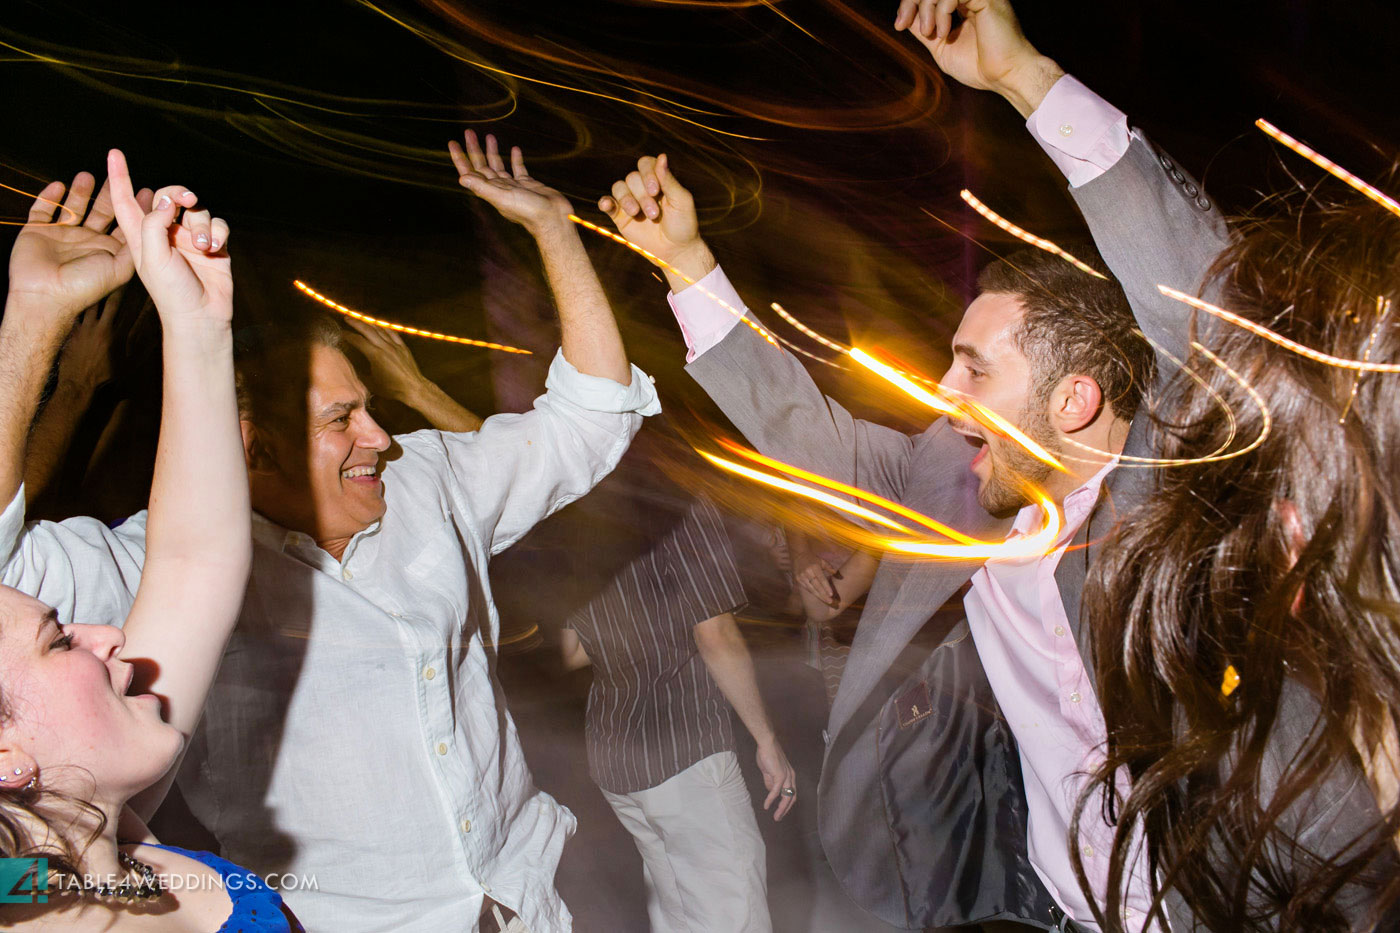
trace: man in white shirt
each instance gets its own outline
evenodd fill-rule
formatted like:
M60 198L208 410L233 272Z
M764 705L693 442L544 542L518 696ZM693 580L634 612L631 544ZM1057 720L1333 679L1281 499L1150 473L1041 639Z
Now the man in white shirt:
M295 875L283 893L308 929L346 931L462 930L566 931L572 922L552 883L563 845L576 824L571 813L533 785L492 667L499 624L487 575L487 561L551 512L584 494L616 465L642 420L660 410L649 378L628 363L612 313L572 223L566 198L529 177L517 148L508 169L489 135L484 153L468 131L465 148L450 147L463 185L535 236L559 311L562 347L531 413L496 415L471 434L424 431L391 439L365 410L369 395L332 334L313 334L243 357L239 402L254 510L255 562L243 613L179 778L190 808L218 838L225 856L258 872ZM55 606L64 622L120 623L130 604L144 555L144 513L113 530L87 518L25 526L23 488L0 516L0 539L7 555L2 580Z

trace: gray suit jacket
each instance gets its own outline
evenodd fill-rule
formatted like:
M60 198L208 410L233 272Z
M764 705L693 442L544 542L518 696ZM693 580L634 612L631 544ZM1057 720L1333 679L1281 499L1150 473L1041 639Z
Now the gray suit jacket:
M932 614L976 572L979 562L882 561L870 591L829 721L826 758L819 786L820 828L825 853L848 893L861 906L890 923L911 928L1013 918L1048 926L1043 891L1025 860L1024 801L1013 743L994 715L969 723L989 696L982 671L967 656L966 622L952 626L929 657L923 670L960 681L942 685L941 695L963 701L947 709L946 729L931 738L925 754L953 762L936 785L905 789L903 806L881 773L891 698L908 683L908 670L896 664ZM823 395L795 357L763 341L749 327L738 327L686 367L747 439L766 454L904 503L974 536L997 537L1010 527L983 512L976 500L976 480L968 468L974 451L941 418L917 437L854 418L839 402ZM1127 153L1099 178L1071 191L1105 258L1126 291L1141 330L1160 348L1183 360L1188 356L1190 309L1159 294L1158 283L1199 295L1207 270L1229 240L1224 220L1193 179L1136 133ZM1094 671L1090 640L1080 626L1080 597L1088 568L1116 522L1152 492L1156 471L1134 466L1129 458L1107 477L1096 506L1057 567L1057 584L1088 672ZM900 823L910 798L932 793L965 797L943 808L946 815L984 808L998 811L990 819L958 820L918 837L922 850L910 851L911 828ZM1123 451L1128 458L1154 456L1148 413L1139 409ZM968 833L997 826L1020 827L1020 838L969 842ZM1367 819L1354 773L1332 789L1356 803L1356 819ZM1178 901L1172 910L1174 930L1191 930L1195 923ZM1170 379L1176 364L1160 359L1158 381ZM962 652L957 664L937 663L943 658Z
M889 801L880 789L878 713L904 677L891 675L892 665L933 614L981 565L977 562L883 560L875 577L830 717L826 758L819 787L822 840L829 859L853 900L890 923L908 926L978 922L1000 916L1047 922L1033 896L980 904L975 898L916 910L910 853L899 853L898 832L887 833ZM997 521L979 507L969 445L941 418L916 437L855 418L837 401L824 396L795 357L763 341L749 327L738 327L686 367L746 438L763 453L902 502L976 537L996 537L1009 531L1009 521ZM1120 253L1131 253L1141 237L1134 228L1134 215L1168 214L1176 223L1204 229L1178 254L1154 254L1154 264L1134 278L1195 291L1205 268L1224 244L1225 231L1216 211L1201 208L1173 183L1147 144L1135 141L1117 166L1073 193L1094 230L1123 244ZM1127 510L1149 489L1148 471L1120 467L1106 478L1099 502L1060 563L1056 577L1077 642L1091 672L1090 647L1078 630L1080 595L1087 568L1117 515ZM1186 342L1187 310L1152 292L1131 296L1143 331L1181 358ZM1123 453L1149 457L1146 418L1138 418ZM1008 776L992 774L971 790L988 794ZM966 635L965 622L949 632L942 643L952 648ZM945 852L923 853L928 862L947 857ZM957 849L966 840L950 837L948 844ZM985 680L979 669L962 675ZM980 866L1000 874L1005 867Z

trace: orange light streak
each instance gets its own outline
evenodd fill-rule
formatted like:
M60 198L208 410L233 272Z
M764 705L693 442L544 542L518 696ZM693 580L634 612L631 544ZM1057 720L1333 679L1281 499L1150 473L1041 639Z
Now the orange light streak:
M967 544L983 543L896 502L861 489L785 463L750 450L725 439L720 439L720 444L733 453L796 478L848 495L864 500L917 523L936 533Z
M746 316L744 310L736 308L711 291L701 286L693 279L651 252L620 235L573 214L569 214L568 219L585 228L627 247L657 265L671 272L731 313L761 336L772 345L777 346L777 340L768 331Z
M72 209L59 202L33 194L0 182L0 188L23 195L36 201L53 205L61 212L66 212L72 215L72 222L76 223L80 218ZM0 220L0 225L17 226L30 226L30 221L20 221ZM63 225L66 221L62 219L55 221L34 223L33 226L46 226Z
M814 500L867 521L912 534L911 530L892 520L863 507L845 501L834 495L756 470L703 451L697 451L706 459L721 468L764 484Z
M1024 242L1048 252L1070 263L1081 271L1102 279L1107 278L1051 241L1034 235L1005 219L981 201L967 189L960 191L960 197L979 214L999 228Z
M705 459L723 469L767 486L797 495L876 524L903 532L907 537L891 537L868 533L861 536L864 546L919 557L943 559L1003 559L1041 556L1052 551L1063 526L1058 506L1042 489L1032 489L1032 496L1043 510L1044 524L1034 534L1000 542L972 538L915 511L869 492L801 469L723 441L726 448L789 476L804 478L895 512L941 535L954 538L957 543L935 541L865 507L851 503L826 491L799 483L785 477L763 472L703 451L698 451Z
M950 391L934 383L938 394L925 389L899 370L875 359L863 350L854 347L848 354L855 360L917 400L942 413L966 420L972 420L1016 442L1037 459L1062 472L1069 472L1054 456L1000 415L972 399L952 395Z
M353 319L379 327L415 336L465 345L474 346L511 353L531 355L532 351L490 342L429 331L388 321L370 316L343 306L308 286L300 280L294 280L294 286L309 297L326 307Z
M1282 131L1265 119L1261 118L1255 121L1255 126L1273 139L1329 173L1395 215L1400 217L1400 203L1297 139Z
M777 302L771 302L770 306L782 319L809 338L822 345L839 353L849 353L850 347L827 338L804 324L788 312Z
M1246 330L1292 352L1311 360L1335 367L1365 372L1400 373L1400 364L1372 363L1365 360L1354 360L1329 355L1302 345L1239 315L1165 285L1158 284L1158 289L1163 294Z

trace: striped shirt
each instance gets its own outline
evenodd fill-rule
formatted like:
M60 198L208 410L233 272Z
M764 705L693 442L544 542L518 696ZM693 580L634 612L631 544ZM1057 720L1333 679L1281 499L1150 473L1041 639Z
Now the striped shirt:
M656 786L704 758L733 748L730 708L700 657L693 633L695 624L741 607L747 601L719 510L707 498L694 498L679 519L644 552L630 561L585 605L568 620L593 663L594 677L587 705L586 733L590 775L601 789L614 793L630 793Z

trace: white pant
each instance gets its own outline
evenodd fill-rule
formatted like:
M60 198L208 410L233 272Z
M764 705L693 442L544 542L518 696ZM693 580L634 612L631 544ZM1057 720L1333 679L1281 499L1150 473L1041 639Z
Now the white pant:
M603 793L624 827L630 832L643 859L651 933L772 933L767 901L765 847L759 833L752 804L734 752L723 752L706 758L655 787L628 794Z

